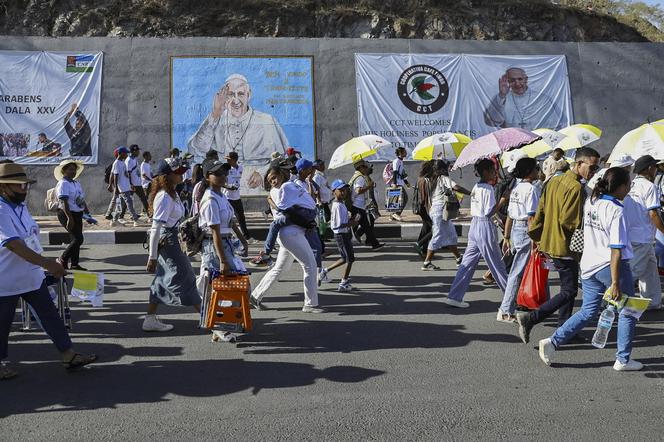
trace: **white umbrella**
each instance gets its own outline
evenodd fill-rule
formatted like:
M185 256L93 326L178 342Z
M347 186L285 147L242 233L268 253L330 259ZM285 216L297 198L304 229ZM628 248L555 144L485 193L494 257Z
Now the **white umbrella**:
M328 168L333 169L348 165L365 158L374 155L380 150L391 146L392 144L386 140L376 135L365 135L358 137L352 138L337 148L334 152L329 162Z

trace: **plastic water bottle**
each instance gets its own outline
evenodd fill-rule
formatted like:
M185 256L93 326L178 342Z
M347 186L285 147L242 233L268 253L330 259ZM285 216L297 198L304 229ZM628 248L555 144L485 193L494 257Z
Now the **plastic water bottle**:
M599 319L597 328L595 333L592 339L592 345L597 348L604 348L608 339L608 336L612 326L615 319L615 306L609 305L601 314Z

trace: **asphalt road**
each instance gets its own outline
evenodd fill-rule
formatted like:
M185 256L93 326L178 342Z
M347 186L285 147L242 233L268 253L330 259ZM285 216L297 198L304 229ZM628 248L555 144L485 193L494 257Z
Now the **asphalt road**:
M337 294L335 284L325 284L320 296L329 313L318 315L301 313L302 296L301 271L296 265L265 301L272 310L253 313L255 330L236 344L210 343L210 333L196 329L197 316L185 308L164 308L161 317L176 326L173 332L150 335L139 330L151 278L143 272L146 255L140 245L94 246L83 250L84 265L105 273L107 280L105 306L97 309L72 300L74 324L73 338L79 351L98 353L99 363L76 373L66 373L57 360L57 352L42 332L21 332L15 329L10 338L10 356L21 377L0 383L0 440L8 440L340 440L655 440L661 437L664 388L664 313L646 314L638 324L633 356L648 365L644 372L614 373L615 329L605 350L594 349L588 344L569 345L559 352L556 365L547 368L537 357L536 342L552 332L555 319L535 328L530 346L520 343L514 326L494 320L501 296L499 289L481 287L479 270L469 293L470 310L455 310L438 301L456 273L452 258L439 259L443 272L422 272L409 244L397 243L376 254L360 249L353 273L354 293ZM254 285L262 277L262 270L251 275ZM593 329L585 329L584 336L590 339Z

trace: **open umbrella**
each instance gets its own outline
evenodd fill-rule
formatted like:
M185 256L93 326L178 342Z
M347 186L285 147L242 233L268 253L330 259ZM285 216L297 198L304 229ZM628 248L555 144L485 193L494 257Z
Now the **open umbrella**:
M632 158L637 159L645 155L650 155L657 159L664 159L664 120L659 120L653 123L646 123L635 129L626 133L618 142L611 153L608 162L610 163L617 158L623 155L630 155Z
M434 159L446 160L451 162L455 161L460 153L469 142L473 141L470 137L457 133L445 132L428 137L420 141L412 152L412 158L416 160L427 161Z
M462 151L453 166L452 170L473 164L480 159L488 158L499 155L504 152L519 148L541 139L541 136L527 130L519 128L506 128L491 133L478 138L469 143Z
M328 168L333 169L341 167L345 165L351 164L359 160L376 154L381 149L391 146L390 142L376 135L366 135L353 138L340 146L334 151L329 163Z
M575 137L566 135L554 130L543 128L533 130L533 132L539 135L543 138L535 142L520 149L518 149L531 158L535 158L553 151L554 149L559 148L563 149L565 151L575 149L582 147L580 141Z
M576 138L583 147L595 141L599 140L602 134L602 130L595 126L588 124L575 124L559 130L559 132L565 135Z

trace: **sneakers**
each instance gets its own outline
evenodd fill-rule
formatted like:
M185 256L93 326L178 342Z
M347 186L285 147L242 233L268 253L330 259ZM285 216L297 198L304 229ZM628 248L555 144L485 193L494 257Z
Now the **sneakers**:
M338 287L338 291L341 292L349 292L353 290L353 286L351 285L349 281L345 280L344 282L343 280L339 283Z
M254 267L268 267L272 266L273 262L272 258L269 256L262 256L258 255L258 256L254 258L249 261L249 264Z
M422 264L421 270L426 271L437 271L442 269L430 262L426 262Z
M401 216L395 213L394 212L391 216L391 219L398 222L401 222L402 220Z
M626 363L623 363L618 360L616 360L613 367L615 371L637 371L642 369L643 368L643 364L635 360L630 360Z
M550 366L552 362L553 356L556 350L550 338L547 338L539 341L539 356L542 361L548 366Z
M419 256L421 256L423 259L426 255L425 252L422 246L421 247L418 243L414 243L413 245Z
M142 326L142 330L148 332L166 332L171 330L175 327L170 324L166 324L161 322L156 315L146 315Z
M322 283L326 283L330 282L327 269L323 268L322 268L320 272L318 274L318 285L320 288L321 284Z
M463 259L463 256L462 255L455 259L455 261L458 268L461 264Z
M516 313L516 321L519 327L518 333L523 343L527 344L529 341L531 331L534 325L530 317L530 313L527 312L523 313Z
M383 248L386 244L384 243L380 243L370 248L375 251L375 250L379 250Z
M442 299L442 302L448 305L449 306L457 308L468 308L470 307L469 303L462 301L458 301L447 297Z
M496 320L499 322L510 323L515 323L516 321L514 316L510 314L505 313L500 310L498 310L497 316Z
M134 226L132 227L143 227L143 226L138 220L134 220L132 225Z
M306 305L302 308L302 312L307 313L313 313L315 314L324 313L325 311L317 306L306 306Z
M250 303L251 307L257 310L262 311L267 310L267 307L261 302L257 300L252 296L249 296Z
M213 330L212 333L211 342L220 342L218 341L224 342L235 343L237 339L236 335L230 332L226 332L218 330Z
M122 225L125 225L126 223L127 222L123 219L120 219L116 220L116 222Z

